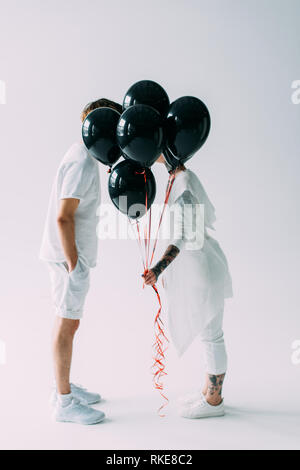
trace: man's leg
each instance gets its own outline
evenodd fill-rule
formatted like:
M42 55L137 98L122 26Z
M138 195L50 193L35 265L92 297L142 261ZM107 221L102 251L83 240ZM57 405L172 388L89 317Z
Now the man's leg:
M70 422L80 424L89 425L99 423L105 418L105 414L88 406L88 403L97 403L101 396L89 393L80 388L70 384L70 373L72 358L74 336L80 324L85 299L89 285L89 272L88 268L80 264L73 272L69 274L64 263L49 263L50 273L52 280L52 286L55 304L57 313L53 335L53 349L54 367L56 382L56 389L53 395L54 419L58 422ZM76 317L74 319L64 318L61 315Z
M57 390L58 394L63 395L67 395L71 393L70 382L70 373L72 357L74 336L80 324L80 320L73 320L64 318L56 317L53 339L53 343L54 365Z
M54 414L54 419L58 422L69 422L86 425L90 425L99 423L104 420L105 415L102 411L96 410L83 403L71 393L70 378L70 374L74 336L79 326L79 320L74 320L57 317L55 325L53 343L54 361L58 398L55 403Z

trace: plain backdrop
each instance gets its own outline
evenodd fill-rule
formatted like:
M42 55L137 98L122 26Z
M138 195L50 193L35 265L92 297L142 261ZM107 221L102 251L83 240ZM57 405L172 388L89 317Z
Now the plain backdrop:
M300 106L292 103L292 82L299 79L299 32L300 4L298 0L133 0L112 2L104 0L0 0L0 79L6 82L6 104L0 106L0 156L1 225L0 274L1 297L0 338L6 345L7 363L0 367L2 414L29 419L38 396L42 407L52 381L51 336L53 316L48 275L38 255L51 186L57 168L68 147L81 136L80 114L85 103L103 96L121 102L129 86L141 79L155 80L165 88L172 101L183 95L196 95L208 105L212 119L212 130L206 144L188 165L200 178L216 208L216 236L228 258L233 279L235 297L227 303L224 326L229 354L229 370L225 396L232 402L245 399L255 407L271 401L271 411L295 406L299 414L300 367L291 363L292 342L300 338L299 299L300 226L299 221L299 136ZM76 343L73 373L74 380L98 389L106 396L153 396L149 411L154 414L161 398L152 390L151 370L154 316L158 307L152 290L143 290L140 277L142 270L137 246L134 241L109 240L100 242L98 267L92 272L92 284L81 331ZM179 362L171 344L168 354L166 388L169 398L201 384L204 362L196 343ZM163 167L154 168L158 189L157 202L161 201L167 175ZM106 167L100 167L103 201L108 203ZM2 437L6 436L6 446L14 447L14 432L1 429ZM118 446L135 446L126 440ZM294 439L293 434L281 439Z

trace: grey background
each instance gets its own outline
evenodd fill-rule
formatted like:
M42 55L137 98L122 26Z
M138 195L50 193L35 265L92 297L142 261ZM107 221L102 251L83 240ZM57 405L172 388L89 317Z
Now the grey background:
M164 86L172 100L186 94L198 96L206 102L212 117L212 132L206 144L188 166L198 174L217 210L217 237L228 257L233 278L235 298L227 304L225 323L230 362L226 394L232 401L247 397L253 405L271 401L274 412L288 403L297 403L299 413L299 367L291 364L292 342L300 337L299 302L299 135L300 105L291 104L292 82L300 79L299 54L299 25L300 3L296 0L191 0L113 1L97 0L79 1L0 0L0 79L6 81L7 105L0 105L1 272L0 276L1 296L0 337L7 344L7 365L0 368L5 399L13 401L22 389L29 401L33 392L44 398L51 380L50 331L53 321L47 273L37 258L52 180L63 154L80 135L80 111L87 102L103 96L120 101L131 84L141 79L152 79ZM92 288L87 304L87 311L76 353L74 373L84 383L104 388L104 393L139 394L151 392L151 346L153 338L153 316L157 307L151 291L141 290L139 255L134 241L104 241L100 246L99 268L94 271ZM196 344L180 363L171 347L169 352L167 388L170 395L199 384L203 366ZM292 446L287 424L272 438L283 446ZM162 168L154 168L160 190L158 200L162 197L166 176ZM100 167L104 201L108 201L106 168ZM248 441L240 433L235 445L251 445ZM234 445L228 436L221 442L229 447ZM7 445L13 445L12 434L7 433ZM145 446L141 437L134 444ZM280 417L274 414L274 428ZM33 444L28 433L28 446ZM179 448L186 443L179 439Z

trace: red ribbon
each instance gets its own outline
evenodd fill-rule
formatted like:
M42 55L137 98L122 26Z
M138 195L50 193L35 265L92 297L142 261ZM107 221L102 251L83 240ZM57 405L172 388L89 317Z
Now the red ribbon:
M169 346L165 346L165 342L170 343L164 332L164 325L161 319L161 312L162 308L161 299L157 288L154 284L153 288L156 293L158 299L159 305L159 309L155 318L154 326L155 332L155 342L153 346L155 352L154 361L152 368L154 369L153 375L153 379L154 385L156 390L158 390L161 396L165 401L159 409L158 413L160 417L166 417L161 412L169 402L168 398L163 393L164 389L164 385L162 380L167 374L165 370L165 353L168 347Z
M152 366L153 372L153 380L155 389L158 390L164 402L158 411L159 417L166 417L161 412L169 402L168 398L165 396L164 391L163 377L167 375L165 363L165 353L168 347L169 341L164 332L164 325L161 317L162 305L160 296L156 285L151 286L156 294L159 304L159 308L155 318L154 324L155 340L153 347L154 351L154 362ZM158 240L159 231L162 223L164 213L169 200L172 187L176 176L174 174L169 177L164 204L160 217L151 256L150 262L149 264L150 251L151 229L151 206L148 212L148 199L147 188L146 191L146 199L145 203L146 211L146 216L149 212L148 224L145 225L144 230L144 255L143 253L140 227L138 219L136 222L137 232L137 239L141 255L145 276L148 272L153 260ZM145 179L145 186L147 187L146 171L143 169L135 173L139 174L143 174Z

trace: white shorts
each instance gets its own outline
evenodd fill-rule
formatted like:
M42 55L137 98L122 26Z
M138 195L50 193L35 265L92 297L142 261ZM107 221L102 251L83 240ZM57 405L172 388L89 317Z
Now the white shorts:
M89 266L79 257L75 268L70 274L68 271L68 266L66 262L62 262L58 263L54 262L47 262L50 275L53 299L55 306L55 312L57 316L68 319L77 320L82 318L85 299L89 289L90 279Z

